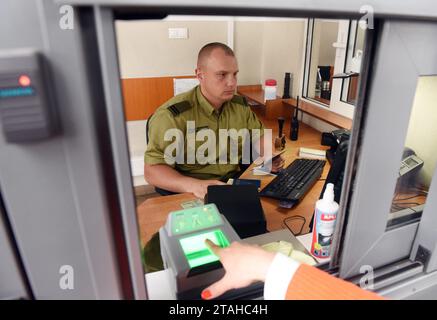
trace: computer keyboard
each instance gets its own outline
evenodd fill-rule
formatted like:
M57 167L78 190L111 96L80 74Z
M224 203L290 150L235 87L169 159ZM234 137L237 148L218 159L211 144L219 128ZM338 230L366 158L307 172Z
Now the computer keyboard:
M285 169L281 170L275 179L270 182L265 188L261 190L260 195L277 199L298 202L321 176L326 160L304 159L296 159Z

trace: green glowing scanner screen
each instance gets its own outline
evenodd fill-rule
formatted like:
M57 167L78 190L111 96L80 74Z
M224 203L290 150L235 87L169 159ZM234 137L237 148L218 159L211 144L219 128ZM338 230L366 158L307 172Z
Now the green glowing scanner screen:
M221 247L225 247L229 246L229 242L224 233L219 229L211 231L186 237L179 240L183 251L186 258L191 269L192 268L220 260L206 245L204 240L208 239L212 241L212 242Z

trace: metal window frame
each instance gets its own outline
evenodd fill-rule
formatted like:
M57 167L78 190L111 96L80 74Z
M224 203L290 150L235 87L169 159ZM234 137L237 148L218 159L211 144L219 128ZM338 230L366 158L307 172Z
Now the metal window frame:
M2 49L31 46L42 53L50 63L51 87L57 100L57 109L62 129L59 135L46 140L28 144L9 144L0 136L0 182L5 213L10 223L11 233L29 282L29 293L36 299L146 299L144 274L134 279L135 273L130 270L131 263L124 231L130 226L123 219L114 170L110 144L105 100L97 48L95 27L90 7L74 10L74 30L62 30L59 25L60 17L59 6L48 0L28 2L5 1L0 6L13 8L12 12L0 10L3 21L29 28L18 37L14 34L9 35L10 29L2 28ZM60 285L62 277L61 267L66 265L71 267L69 274L73 287L64 288ZM137 240L133 254L139 257L138 230L134 228L129 235ZM134 198L131 190L131 201L134 208ZM136 293L133 285L141 288ZM142 268L141 263L132 267Z
M303 82L302 93L301 97L306 100L310 101L313 104L320 106L324 108L330 108L330 103L328 104L322 103L322 102L308 96L309 83L310 75L311 62L312 58L313 46L314 42L313 41L315 22L316 18L308 18L307 23L307 31L305 35L305 55L303 73Z
M122 110L121 94L113 30L114 9L121 15L136 17L138 8L147 9L150 15L162 17L163 12L209 14L311 17L338 18L359 18L362 2L354 0L339 0L334 3L318 0L309 3L303 0L293 2L282 0L271 1L255 0L234 1L230 0L212 1L188 0L182 5L180 1L172 0L94 0L48 1L38 1L39 18L43 24L41 34L42 49L53 62L57 95L65 97L61 115L63 126L63 135L42 145L32 146L27 152L44 152L51 165L59 157L59 164L50 167L42 162L40 156L33 168L37 168L50 179L68 178L69 182L59 185L65 193L51 202L37 204L39 217L32 217L32 223L53 236L59 241L57 249L43 255L52 263L70 259L77 260L83 270L81 276L92 284L90 288L80 289L71 294L62 294L45 284L53 277L39 270L38 258L32 250L32 239L25 235L23 227L29 223L25 206L19 204L10 190L3 190L6 197L5 205L26 270L30 270L29 280L36 298L45 297L78 298L145 298L144 276L139 265L139 241L127 149L127 138ZM375 163L371 144L376 134L370 134L371 129L381 127L377 121L378 105L371 90L367 101L367 93L358 103L352 139L361 147L350 150L347 163L348 176L342 192L351 192L348 196L350 218L343 215L339 224L345 232L344 237L337 234L337 239L344 240L345 246L337 246L344 260L340 260L340 275L353 273L352 258L355 248L347 242L358 240L360 206L365 200L359 201L358 192L366 198L364 185L367 180L363 175L369 168L368 160ZM369 0L366 4L374 7L375 19L428 20L435 23L427 23L435 30L437 18L437 7L433 0L418 2L407 0L400 5L396 0L383 1ZM96 37L86 39L84 25L78 23L72 33L66 33L58 29L58 9L60 4L69 4L79 9L91 10L93 14L88 16L89 27ZM390 147L396 154L387 161L394 168L386 173L391 177L398 164L402 141ZM12 182L11 178L15 171L3 173L3 186L25 184L29 178L19 178ZM48 201L56 186L45 185L48 189L37 190L33 198ZM416 224L393 230L400 236L415 234ZM428 202L423 218L435 210L436 202ZM428 199L437 197L434 179ZM366 93L366 80L360 83L360 93ZM356 170L359 179L353 183L350 178ZM61 208L65 208L62 222L57 215ZM395 179L389 179L388 186L393 191ZM67 200L73 208L62 206L62 200ZM87 45L91 48L98 48L97 52L86 52ZM412 245L413 236L405 241L407 247ZM15 149L10 148L11 157L19 155ZM361 125L365 129L362 136L357 134ZM85 256L82 250L99 254ZM369 79L380 76L377 69ZM66 233L61 233L60 226L68 228ZM359 154L365 161L355 161ZM123 271L130 274L128 278L123 278ZM67 243L63 237L72 236ZM417 236L418 243L424 240ZM89 46L93 40L98 42ZM426 239L426 230L422 232ZM30 177L41 177L37 174ZM436 256L435 248L432 253Z
M354 184L356 181L350 183L348 186L344 187L344 191L350 191L353 186L354 191L349 208L350 212L355 212L348 219L348 223L343 225L346 229L344 240L345 245L341 247L340 277L349 277L353 275L359 274L359 269L356 268L359 264L366 261L366 264L370 264L376 268L400 259L410 254L412 241L413 242L417 226L416 224L408 225L398 229L385 232L385 228L387 216L384 215L384 222L377 221L378 227L372 230L379 230L379 223L384 228L382 235L371 234L370 237L363 237L363 230L367 228L357 228L356 226L362 222L358 221L363 212L363 208L359 208L363 200L359 198L369 198L367 197L356 197L360 192L360 188L368 191L368 182L363 175L364 169L368 170L369 165L366 161L372 158L368 140L375 142L374 135L371 134L372 130L370 128L376 124L378 126L381 122L372 123L377 118L378 111L372 111L377 109L371 104L380 105L373 98L374 91L370 90L371 94L368 103L370 106L366 113L361 115L364 131L362 136L357 135L357 141L360 140L360 150L355 150L357 155L359 151L362 161L355 162L355 168L349 159L348 164L349 170L357 170L357 175L360 180L358 184ZM392 166L392 170L385 170L386 173L391 172L392 174L386 182L389 192L385 192L385 196L381 198L381 206L384 207L384 202L383 198L391 200L392 190L389 186L394 186L394 179L389 179L394 177L393 173L396 172L399 159L395 155L385 167ZM401 133L406 132L406 128L409 112L405 112L403 119L404 126L399 126L397 133L397 143L391 144L401 150L406 136ZM128 176L129 165L125 162L119 161L117 176L121 179ZM379 260L380 256L381 250L385 250L388 245L395 247L401 243L401 248L397 251L385 257L387 259ZM113 105L111 111L115 111L119 103L118 110L122 110L121 94L115 93L117 102ZM360 254L368 253L364 256L370 260L363 259L357 254L356 248L353 244L355 239L360 243ZM125 125L120 122L118 124L113 123L109 126L114 129ZM385 21L383 24L386 30L387 26L396 22L389 22ZM378 47L377 53L383 52L387 49ZM172 8L172 13L179 13L178 8ZM369 253L370 248L375 248L373 256ZM394 110L391 109L384 112L385 116ZM397 149L392 148L390 154L395 154ZM375 73L380 76L381 70L377 69ZM406 22L397 22L405 25L412 25ZM380 237L384 237L382 242L378 244ZM198 11L190 8L190 13ZM223 12L219 10L220 13L225 14L226 10L224 8ZM374 213L378 214L380 210L375 210ZM396 140L395 134L390 136ZM101 59L104 53L100 51ZM410 103L406 108L412 108ZM122 117L118 117L118 121L121 121ZM373 140L369 140L369 133ZM367 222L377 220L368 219ZM101 10L110 10L108 7ZM113 87L112 93L117 88ZM109 81L109 73L106 80ZM199 13L204 13L201 9ZM109 28L108 23L105 28ZM374 81L375 77L370 79ZM104 49L108 50L108 46ZM409 94L414 93L413 90ZM125 174L121 174L123 170ZM185 7L182 11L185 12ZM108 19L111 16L107 15ZM384 32L381 36L384 37ZM363 240L366 243L362 244Z
M346 72L347 63L350 57L351 58L352 58L355 51L356 43L356 39L357 31L359 27L359 24L357 20L349 20L349 27L347 40L347 44L345 56L345 59L343 67L343 72ZM344 100L343 99L343 93L346 88L348 92L349 90L350 82L350 78L344 78L342 80L339 98L340 102L342 102L351 105L355 105ZM352 47L351 49L350 43L351 39L355 39ZM345 83L347 80L347 86Z
M5 211L2 197L0 192L0 275L0 300L5 300L30 299L34 297L32 291L25 269L17 248L10 223Z
M383 22L379 31L377 52L374 58L374 67L369 82L369 91L364 126L359 137L358 147L360 158L356 159L354 172L355 178L351 188L353 192L347 210L349 214L340 262L340 277L346 278L360 274L360 266L367 265L377 268L410 256L419 223L424 224L417 221L391 229L386 228L389 211L396 184L400 158L404 146L418 79L422 75L437 74L435 59L437 55L437 46L430 41L437 32L437 24L428 22L410 22L392 20ZM434 202L426 203L423 216L436 209ZM402 77L398 76L399 66L402 66ZM434 188L428 197L437 195ZM431 188L437 181L432 181ZM393 122L393 114L397 116Z

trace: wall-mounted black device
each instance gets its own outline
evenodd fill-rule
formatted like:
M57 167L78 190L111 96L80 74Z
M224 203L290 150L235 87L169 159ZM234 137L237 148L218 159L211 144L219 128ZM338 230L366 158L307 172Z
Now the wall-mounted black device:
M326 132L322 133L322 136L321 143L323 145L332 147L326 152L327 161L328 160L331 165L336 154L335 153L340 143L344 141L349 140L350 136L350 131L346 129L340 129L330 132Z
M57 124L53 100L52 87L48 79L48 72L46 63L42 54L32 49L18 49L20 50L0 51L0 119L4 135L6 141L16 143L29 142L44 139L53 135L57 130Z

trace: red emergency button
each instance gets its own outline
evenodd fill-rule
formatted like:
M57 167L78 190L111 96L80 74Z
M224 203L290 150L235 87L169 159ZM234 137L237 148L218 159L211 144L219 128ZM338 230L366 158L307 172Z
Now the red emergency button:
M30 80L29 76L25 75L21 75L18 80L19 84L22 86L29 86L31 84L31 80Z

